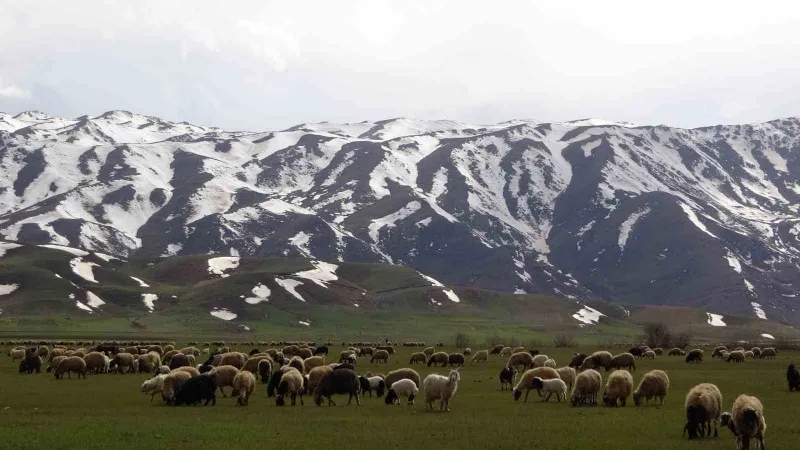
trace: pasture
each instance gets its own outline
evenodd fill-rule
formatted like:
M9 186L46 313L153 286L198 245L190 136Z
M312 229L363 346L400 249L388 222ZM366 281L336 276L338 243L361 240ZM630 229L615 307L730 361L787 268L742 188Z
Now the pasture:
M0 430L3 448L164 449L186 446L203 449L221 445L232 448L311 448L327 445L344 445L349 448L468 448L639 449L734 449L735 441L728 429L720 429L720 437L699 443L680 437L685 421L683 402L687 391L699 382L717 383L723 394L723 411L729 411L733 400L742 392L759 397L764 404L767 424L766 445L772 449L794 448L800 431L794 413L800 393L788 393L785 377L786 366L800 357L800 352L780 351L775 360L748 360L739 364L710 359L711 349L707 348L703 364L687 364L681 356L637 360L634 388L647 370L659 369L667 371L671 384L665 407L634 407L631 398L625 408L573 407L565 403L541 403L534 390L526 403L514 401L510 391L501 392L498 375L507 358L491 355L488 363L463 366L457 392L451 402L451 412L425 412L422 390L415 406L386 406L382 399L365 397L360 406L346 406L346 396L335 396L338 405L317 407L309 397L304 397L305 406L279 408L266 395L265 385L259 384L248 408L237 406L235 400L217 395L216 407L166 407L157 396L152 402L139 389L147 374L111 374L89 375L87 379L57 379L51 374L18 375L18 365L7 356L8 347L4 347L0 363ZM422 348L397 347L388 364L371 364L368 358L359 358L356 369L360 374L368 371L383 373L402 367L414 367L423 378L430 373L447 374L450 369L408 365L409 355ZM592 353L597 347L563 349L539 348L563 367L574 352ZM334 362L342 348L333 345L327 362ZM252 347L234 346L234 350L248 353ZM462 350L445 346L444 351L453 352ZM619 348L610 350L615 354L628 350ZM610 372L601 371L604 383Z

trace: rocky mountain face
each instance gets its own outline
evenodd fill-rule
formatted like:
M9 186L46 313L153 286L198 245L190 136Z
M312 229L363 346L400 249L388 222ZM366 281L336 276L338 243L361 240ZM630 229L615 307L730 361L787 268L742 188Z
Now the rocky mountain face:
M231 132L112 110L97 117L60 118L37 112L0 116L0 240L76 247L129 259L154 259L164 256L214 253L237 256L301 256L336 262L386 262L406 265L448 284L512 292L540 293L585 299L598 298L624 303L698 307L712 312L756 316L793 323L800 322L796 304L800 283L800 119L783 119L760 124L683 129L588 120L560 123L541 123L519 120L488 126L446 121L389 120L348 124L314 123L271 132Z

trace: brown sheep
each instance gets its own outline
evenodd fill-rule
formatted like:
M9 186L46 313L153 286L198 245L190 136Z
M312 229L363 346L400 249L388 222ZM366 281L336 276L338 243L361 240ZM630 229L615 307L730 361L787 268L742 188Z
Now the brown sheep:
M391 386L393 383L402 379L409 379L413 381L419 389L420 386L421 378L418 372L413 369L409 368L402 368L389 372L384 379L386 386Z
M388 363L389 356L389 352L386 350L376 350L370 360L371 363L378 362Z
M629 371L622 370L616 370L609 375L604 391L603 398L603 402L605 406L617 407L619 405L625 408L627 399L631 394L633 390L633 379Z
M428 347L424 349L423 353L429 358L435 351L434 347Z
M539 367L525 371L514 389L514 397L515 401L521 397L523 389L525 392L525 397L524 402L527 402L527 400L530 390L536 389L533 384L534 378L539 378L543 380L554 379L561 379L558 373L555 369L548 367ZM541 391L537 388L537 392L541 395Z
M295 368L302 376L304 373L304 366L302 358L298 356L293 356L290 360L288 364L291 367Z
M584 370L591 369L596 369L603 368L607 371L609 371L611 367L611 361L613 360L613 356L609 352L605 351L599 351L594 353L585 359L582 364L578 370L580 372Z
M314 368L319 367L325 365L325 361L323 356L311 356L313 357L306 358L303 362L303 373L307 374Z
M441 364L441 367L445 367L448 363L448 354L443 352L434 353L428 360L427 365L429 367L437 364Z
M416 352L411 355L410 359L409 364L420 363L424 364L427 362L427 358L425 354L422 352Z
M242 368L246 362L248 356L242 353L238 352L229 352L223 354L219 364L221 366L227 365L235 367L238 369Z
M636 406L641 406L644 399L644 406L650 398L654 398L657 404L663 405L669 388L669 379L666 373L660 370L654 370L645 374L639 384L636 390L632 393L632 397Z
M221 365L212 369L208 374L211 375L215 375L216 384L223 396L223 397L227 397L223 388L227 386L233 386L233 380L240 370L236 367L231 365Z
M106 357L101 353L95 351L89 353L83 358L86 363L86 371L90 373L101 373L105 371L106 367Z
M179 353L172 356L168 365L171 370L177 368L187 366L191 366L188 356L184 354Z
M123 368L124 367L128 369L124 372L131 373L133 368L134 362L134 355L126 352L127 353L118 353L111 359L110 367L115 367L116 373L121 373Z
M255 390L256 382L255 376L250 371L242 370L237 373L233 381L233 386L232 397L237 397L237 402L239 406L247 406L249 403L249 399Z
M265 359L269 359L271 364L273 359L268 355L255 355L247 359L247 360L240 370L248 371L252 373L257 373L259 364L261 360Z
M313 356L312 352L310 349L306 348L300 348L295 354L295 356L298 356L304 360L309 358Z
M527 352L514 352L509 358L507 362L506 366L514 369L518 369L521 365L523 371L531 368L534 364L533 357ZM547 358L545 356L545 361Z
M621 369L626 368L630 370L635 371L636 370L635 363L635 357L631 354L626 352L614 356L611 361L610 365L612 369Z
M326 365L313 368L308 374L307 378L308 380L308 384L307 391L313 393L314 390L322 377L327 373L334 370L329 366Z
M79 379L82 374L85 379L86 377L86 363L82 357L74 356L70 356L60 361L60 362L54 371L55 379L62 379L64 371L68 374L68 378L71 378L71 373L76 373Z

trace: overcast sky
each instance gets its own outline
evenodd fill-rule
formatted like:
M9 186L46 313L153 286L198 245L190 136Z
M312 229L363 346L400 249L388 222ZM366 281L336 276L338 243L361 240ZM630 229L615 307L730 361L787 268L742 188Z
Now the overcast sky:
M516 118L557 121L590 117L690 127L722 123L746 123L800 114L800 6L796 2L678 1L547 1L417 1L413 0L325 1L61 1L43 2L7 0L0 3L0 111L16 113L30 108L67 117L123 109L170 119L239 130L270 130L313 121L357 122L402 116L423 119L452 119L475 123L494 123Z

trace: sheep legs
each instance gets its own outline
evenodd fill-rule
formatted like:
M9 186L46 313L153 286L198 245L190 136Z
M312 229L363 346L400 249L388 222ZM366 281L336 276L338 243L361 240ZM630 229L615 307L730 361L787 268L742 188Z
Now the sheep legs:
M223 397L227 397L227 396L224 391L223 388L223 386L220 386L219 389L220 392L222 393Z
M358 393L354 394L350 394L349 400L348 401L348 405L350 405L353 397L355 397L358 405L360 405L360 401Z

